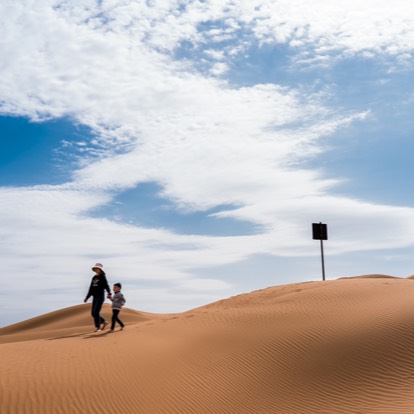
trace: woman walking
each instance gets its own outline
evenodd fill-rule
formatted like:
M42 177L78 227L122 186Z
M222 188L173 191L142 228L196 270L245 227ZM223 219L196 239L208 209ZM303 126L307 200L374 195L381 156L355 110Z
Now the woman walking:
M95 326L96 328L96 332L99 332L104 329L109 324L101 317L100 312L105 299L105 289L110 295L111 293L102 264L97 262L91 269L96 273L92 278L89 290L84 301L86 303L91 296L93 297L91 314L94 319Z

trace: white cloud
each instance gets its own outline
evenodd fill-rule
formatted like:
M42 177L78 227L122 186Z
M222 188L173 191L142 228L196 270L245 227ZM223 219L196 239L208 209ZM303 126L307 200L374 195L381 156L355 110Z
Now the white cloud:
M204 53L205 54L209 57L215 60L224 60L225 58L225 56L224 51L220 50L208 49L210 50L205 50Z
M345 54L393 54L406 64L411 56L414 25L407 19L412 3L358 2L248 1L235 3L231 1L184 2L176 1L79 1L63 2L41 0L0 4L0 14L7 17L3 23L0 54L4 58L0 67L0 111L4 114L24 115L38 120L67 116L92 128L97 135L92 146L87 145L71 182L58 186L43 185L32 188L3 188L0 192L0 217L5 271L23 280L27 289L41 289L35 276L41 274L43 284L55 284L59 274L59 286L74 289L84 283L82 272L99 257L127 281L160 281L179 291L205 292L204 299L216 297L216 289L227 293L232 287L225 281L197 276L197 269L233 263L257 254L290 256L315 254L309 248L309 226L312 221L328 221L338 241L332 241L332 251L336 253L410 245L413 241L414 217L412 209L377 205L362 201L332 196L329 191L338 182L322 172L303 168L301 163L328 148L330 135L352 123L363 121L367 114L328 108L320 95L304 94L298 89L269 84L235 88L230 83L198 73L191 59L174 60L174 51L183 40L208 50L200 55L211 59L211 74L225 76L228 56L257 42L282 42L297 48L310 47L309 56L334 52ZM90 210L109 203L113 194L149 181L156 182L163 187L162 196L171 200L183 211L205 211L221 205L234 205L234 209L216 213L215 217L228 217L252 222L264 231L258 235L234 237L183 236L164 229L147 229L89 217ZM213 50L212 43L239 37L224 51Z
M193 290L194 291L222 291L228 289L232 287L230 284L220 280L214 279L208 279L204 278L202 279L198 279L184 280L181 282L179 282L179 286L183 289L189 291Z
M295 47L306 44L314 48L317 54L322 54L335 50L347 53L363 53L370 50L380 53L397 55L412 51L413 45L414 29L410 17L414 10L413 4L408 0L398 0L392 3L386 1L370 0L363 2L352 0L340 3L327 0L319 0L311 2L300 0L276 0L271 2L263 0L254 0L235 2L228 0L213 0L201 2L195 1L181 2L171 1L137 2L103 2L99 10L109 22L97 27L107 31L108 27L118 33L123 33L127 30L140 39L144 39L151 45L166 50L173 50L181 41L189 41L195 44L202 44L210 41L219 42L233 38L245 38L242 31L251 30L257 39L263 42L271 42L288 43ZM84 13L92 16L99 13L96 9L89 10L85 6Z
M210 70L210 73L215 76L219 76L225 74L229 69L228 65L224 63L219 62L214 64Z
M368 51L393 55L402 55L413 50L414 26L410 17L414 10L413 4L408 0L399 0L393 3L385 1L372 0L361 2L354 0L343 2L334 2L327 0L321 0L310 2L302 0L278 0L270 2L262 0L248 1L235 3L228 1L223 9L229 18L238 20L245 29L251 29L259 40L266 43L270 42L287 43L295 47L306 45L314 49L315 54L324 54L336 51L347 53L364 53ZM187 14L192 15L192 10L202 8L206 16L212 21L218 9L217 3L212 1L201 4L194 1Z

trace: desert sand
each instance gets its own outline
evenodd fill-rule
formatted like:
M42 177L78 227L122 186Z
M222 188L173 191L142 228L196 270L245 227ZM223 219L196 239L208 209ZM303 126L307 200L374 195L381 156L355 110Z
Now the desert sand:
M59 414L88 413L197 414L346 413L380 413L389 414L414 413L414 280L375 275L321 282L309 282L273 287L229 298L180 314L156 315L123 308L120 316L127 324L125 331L93 333L90 305L80 305L67 308L0 329L0 413L5 414ZM106 305L102 314L109 318L110 306Z

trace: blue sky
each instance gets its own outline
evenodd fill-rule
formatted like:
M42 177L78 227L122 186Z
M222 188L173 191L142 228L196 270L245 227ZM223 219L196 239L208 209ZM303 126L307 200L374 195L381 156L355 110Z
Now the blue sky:
M414 7L408 0L398 0L391 5L370 0L362 5L354 0L344 3L251 0L247 3L204 1L74 1L40 0L35 4L25 1L0 5L4 28L0 46L0 209L2 279L14 294L0 293L5 310L0 317L0 326L81 302L92 274L89 267L97 261L103 262L111 283L123 281L129 306L149 312L179 312L233 295L278 284L321 279L319 244L311 239L311 223L322 221L329 225L329 239L325 245L327 279L378 272L404 277L413 274L414 222L414 198L411 187L413 171L413 49L414 23L409 19Z
M0 116L0 126L2 138L0 142L0 182L2 186L29 186L45 184L61 184L70 179L71 164L75 155L65 148L63 143L82 140L84 138L90 140L92 136L89 130L75 124L69 119L60 119L41 122L33 122L25 116Z

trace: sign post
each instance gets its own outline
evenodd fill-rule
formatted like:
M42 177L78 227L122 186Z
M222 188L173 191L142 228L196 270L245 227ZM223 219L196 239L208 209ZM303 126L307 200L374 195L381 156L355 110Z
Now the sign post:
M323 240L328 240L327 231L327 225L320 222L318 223L312 223L312 227L313 239L316 240L320 240L321 255L322 271L322 276L324 282L325 280L325 268L324 259Z

